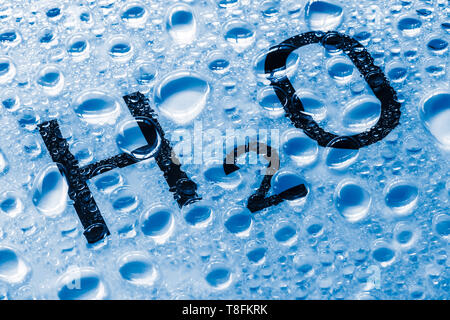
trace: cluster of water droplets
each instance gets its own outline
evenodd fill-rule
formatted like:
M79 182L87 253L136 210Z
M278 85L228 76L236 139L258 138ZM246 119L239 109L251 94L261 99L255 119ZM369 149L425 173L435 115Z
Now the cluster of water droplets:
M450 147L449 61L448 52L450 12L446 1L340 1L336 0L284 1L217 0L199 1L98 1L6 1L0 5L0 218L0 299L134 299L218 298L345 299L448 298L449 284L450 181L448 154ZM363 43L397 92L402 112L400 123L384 140L358 150L353 138L337 137L324 149L284 117L286 101L280 101L265 72L265 59L271 47L292 36L310 31L340 31ZM202 130L253 129L279 129L280 170L273 176L270 196L300 184L305 184L309 195L252 214L246 207L248 197L258 189L265 169L248 164L226 176L221 162L204 159L201 164L183 164L183 169L198 185L202 200L179 209L154 159L162 140L150 118L133 119L121 97L138 90L148 97L169 140L180 130L192 131L195 123L202 123ZM270 76L289 77L305 110L324 129L339 135L352 135L367 130L379 120L382 106L349 58L333 45L310 45L291 52L285 67ZM95 245L87 245L68 190L64 169L53 163L35 126L49 119L57 119L64 137L81 166L124 152L142 161L135 165L101 174L87 182L112 235ZM214 146L205 135L204 147ZM335 148L344 143L355 148Z

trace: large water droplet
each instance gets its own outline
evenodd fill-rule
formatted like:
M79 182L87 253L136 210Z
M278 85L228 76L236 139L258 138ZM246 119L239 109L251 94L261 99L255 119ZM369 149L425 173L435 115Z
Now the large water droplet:
M286 132L283 136L282 148L286 155L288 155L297 165L302 166L306 166L314 162L317 158L319 150L317 142L307 136L301 131L293 129Z
M161 141L159 133L156 126L150 118L138 117L133 120L126 121L119 125L116 140L118 147L124 152L139 160L147 159L155 155L159 148Z
M23 202L22 201L16 193L11 191L5 191L7 192L3 192L0 196L0 212L1 212L7 215L12 218L13 218L22 213L24 208Z
M200 203L195 203L187 206L183 208L183 215L186 222L191 226L197 228L201 228L205 227L211 223L213 215L213 212L210 204L205 204L205 201Z
M55 66L49 65L43 67L38 73L37 78L37 82L40 86L45 94L49 96L56 96L60 94L64 87L64 76L60 70Z
M374 259L378 262L384 267L390 265L395 259L395 252L390 245L385 242L381 240L382 241L377 241L373 246L372 255Z
M226 229L231 233L239 237L248 237L250 233L253 223L252 218L250 212L247 208L234 208L227 212L225 219L226 219L224 224Z
M418 238L419 237L417 229L414 224L404 222L400 222L395 226L394 231L394 240L397 246L404 249L409 248L413 245Z
M135 28L139 27L143 27L148 18L148 11L146 7L142 3L138 2L132 2L128 3L122 8L120 16L127 26Z
M330 59L327 63L327 69L329 74L331 78L335 80L337 83L342 84L348 83L351 79L354 71L354 67L352 63L348 58L336 57L337 58Z
M13 249L9 247L5 246L0 246L0 280L13 284L22 282L28 274L30 269L25 262L17 252Z
M33 196L32 201L40 213L52 217L61 214L65 209L67 205L68 191L68 186L65 177L60 172L56 164L51 164L40 171L33 184L32 193Z
M108 41L108 51L109 55L115 62L124 63L129 61L133 56L134 52L134 48L129 38L124 36L120 35L112 38Z
M88 41L84 35L75 35L70 38L67 43L67 51L74 61L82 61L89 57L90 51L90 46Z
M301 102L304 109L303 113L312 116L315 121L321 121L326 117L327 113L327 109L323 100L319 98L316 94L312 92L307 90L299 89L294 95L299 98Z
M398 22L397 27L404 36L410 37L414 37L418 35L420 33L422 25L422 22L418 19L414 17L410 17L406 16L408 17L402 17Z
M214 288L220 290L226 289L231 284L232 280L232 275L231 271L228 267L221 265L212 265L214 266L210 266L209 271L206 276L206 280L209 285Z
M428 50L432 53L437 55L441 55L447 52L448 50L448 41L445 40L440 38L441 37L433 37L428 41L427 46Z
M294 244L297 240L298 237L296 227L295 225L289 222L282 222L278 224L277 225L274 230L274 237L276 241L283 245L290 246Z
M299 175L297 173L285 170L280 170L273 176L272 181L272 186L273 194L279 194L288 190L299 186L303 184L308 190L308 185L306 181ZM308 197L309 196L301 197L297 197L299 196L294 194L285 198L290 205L295 206L303 205Z
M449 240L450 238L450 216L447 214L439 214L433 218L433 224L434 232L443 238Z
M371 197L369 193L362 187L356 182L348 180L340 183L337 187L335 193L335 204L339 212L350 222L354 222L359 221L364 218L367 214L369 210L371 202Z
M159 109L164 116L179 124L185 124L196 118L204 108L210 91L210 85L199 74L187 71L178 71L166 76L157 86L155 92L155 100L159 107Z
M196 21L192 8L188 5L180 3L170 8L166 20L166 28L173 40L177 43L181 45L186 45L191 43L195 38L197 30L197 26Z
M401 63L397 62L393 62L386 67L387 73L388 76L391 81L395 83L399 83L403 82L406 78L408 72L406 67Z
M156 205L142 213L140 220L140 224L143 234L147 236L152 238L155 242L160 244L166 242L173 232L175 224L174 216L172 210L166 206L162 205Z
M446 91L439 91L433 93L425 98L421 103L420 108L420 116L425 126L442 147L446 149L450 149L450 93Z
M119 259L119 272L123 279L135 285L142 286L149 286L153 285L158 276L158 272L145 253L137 252L131 252L133 253L128 253Z
M57 294L59 299L64 300L99 300L106 299L108 295L107 289L99 274L93 268L73 268L65 273L58 281L58 287Z
M343 119L343 124L349 131L354 132L361 132L366 130L373 126L378 120L381 113L381 104L378 99L372 96L362 96L350 101L344 110Z
M404 215L410 213L417 203L419 194L418 188L413 184L401 181L398 181L388 186L385 193L385 202L388 207L395 213L399 215Z
M225 34L224 35L225 39L233 48L237 52L242 52L252 45L255 40L255 31L253 27L249 24L243 21L237 20L231 20L224 26L224 30Z
M139 200L136 194L132 190L127 187L120 187L112 192L110 197L111 199L112 205L115 210L120 213L127 213L132 211L136 209L139 204Z
M14 47L18 45L21 41L21 36L14 30L6 30L0 33L0 44L2 44L10 47Z
M326 165L331 169L339 170L343 170L347 168L356 161L359 154L358 143L354 139L347 137L337 137L330 142L327 146L325 155L326 159Z
M0 84L2 84L6 83L10 81L15 77L16 73L16 68L14 64L10 58L5 56L0 56Z
M98 176L94 178L94 183L98 190L104 193L109 193L113 191L115 189L123 185L123 179L119 172L113 171L110 172L106 173Z
M240 184L242 180L242 176L239 171L235 171L227 176L225 173L222 164L212 164L207 166L203 174L206 180L211 183L216 184L225 189L231 189L229 190L236 188Z
M145 61L138 64L134 72L134 75L137 82L141 85L146 85L152 83L155 79L158 73L157 68L155 64L151 62L145 62Z
M9 165L7 159L2 150L0 150L0 175L2 175L7 173L9 169Z
M327 31L336 29L342 22L343 18L343 11L342 7L330 1L319 1L313 0L308 2L305 8L305 19L309 26L311 30Z
M92 124L101 125L106 123L113 124L116 120L120 113L120 104L118 99L101 91L95 90L89 90L80 94L75 100L73 104L75 111L80 118L87 123Z

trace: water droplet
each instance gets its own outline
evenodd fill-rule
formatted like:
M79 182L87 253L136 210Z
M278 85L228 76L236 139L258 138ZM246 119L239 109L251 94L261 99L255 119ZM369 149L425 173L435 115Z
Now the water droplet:
M306 230L309 235L313 237L320 237L324 232L324 226L323 221L315 217L308 217L305 221Z
M209 270L206 276L206 280L209 285L215 289L220 290L227 289L225 288L229 287L232 282L232 275L231 271L228 267L221 265L216 264L209 267Z
M387 71L387 74L390 80L395 83L400 83L404 81L406 79L407 75L407 71L406 67L402 64L398 62L395 62L390 64L386 67Z
M173 40L178 44L182 45L186 45L192 43L196 36L197 28L196 20L192 8L188 5L179 3L170 8L166 20L166 28Z
M240 184L242 180L242 176L238 170L228 175L225 174L222 164L212 164L207 166L204 172L204 176L207 181L220 186L221 188L230 190L236 188Z
M158 150L161 143L161 139L156 126L151 119L143 117L136 117L134 120L126 121L120 124L119 125L116 138L116 142L120 150L130 155L136 159L141 160L152 158Z
M19 110L17 114L18 120L19 125L23 128L27 130L32 131L36 129L36 125L39 123L40 119L39 115L37 115L33 109L29 107L26 107Z
M0 246L0 280L4 281L8 283L14 284L23 282L30 270L26 263L18 253L13 249L9 247L5 246Z
M226 73L229 69L230 64L229 60L225 55L220 52L215 52L211 53L208 57L208 68L213 72L217 74L222 74Z
M20 99L14 90L7 90L2 93L1 98L1 105L7 110L11 112L13 112L19 109L20 105Z
M307 190L309 191L308 184L301 176L294 172L289 171L285 170L279 170L272 178L272 185L271 189L273 190L273 194L279 194L290 189L298 186L304 184ZM308 197L309 193L304 197L299 197L295 195L290 196L289 198L285 198L290 205L294 206L298 206L303 205Z
M226 9L238 6L239 0L216 0L219 7L222 8Z
M186 222L191 226L197 228L203 228L207 226L211 223L213 217L213 213L212 209L211 204L205 204L205 201L200 203L195 203L187 206L183 208L183 215Z
M106 286L98 273L93 268L72 268L64 274L58 281L58 286L57 295L60 300L100 300L108 298L108 292Z
M224 32L225 32L224 36L225 40L229 43L236 52L240 53L244 51L254 43L255 39L255 30L251 25L246 22L238 20L230 20L224 27Z
M283 104L287 104L286 99L280 103L280 100L277 95L277 91L278 92L282 90L277 87L265 87L260 90L258 94L258 102L261 107L268 112L269 116L276 117L284 114Z
M16 217L17 216L23 212L24 206L22 201L16 193L11 191L5 191L7 192L3 192L0 196L0 212L1 212L12 218Z
M336 57L331 59L327 63L327 69L329 74L331 78L335 80L337 83L342 84L348 83L351 79L353 75L354 69L352 62L348 59L340 57Z
M108 48L109 55L115 62L124 63L129 61L133 56L134 52L134 48L129 39L130 38L120 35L114 37L108 41Z
M225 223L224 224L226 229L231 233L241 238L249 236L253 223L250 211L246 208L233 208L227 212L225 219Z
M173 211L169 207L159 204L153 206L149 209L143 212L140 218L140 224L143 234L153 239L156 243L161 244L167 241L172 234L174 230L175 225L175 221Z
M391 264L395 259L395 252L391 247L390 245L383 241L377 241L373 246L372 255L375 260L381 264L381 266L385 267Z
M267 247L261 243L253 241L247 246L247 251L246 255L249 261L255 265L259 265L263 264L266 260Z
M23 148L26 154L32 159L34 159L41 155L42 149L40 142L36 136L37 135L31 134L27 134L29 135L26 135L22 138Z
M139 2L132 2L128 3L122 8L120 16L122 20L127 26L135 28L142 27L144 26L149 16L147 8L143 4Z
M15 77L16 73L16 68L14 64L10 58L5 56L0 56L0 84L4 84L10 81Z
M414 224L402 222L400 222L395 226L394 231L394 240L397 245L398 246L403 249L406 249L411 247L415 242L418 238L418 233Z
M115 189L123 185L123 179L119 172L113 171L110 172L106 173L98 176L94 178L94 183L98 190L104 193L109 193L113 191Z
M65 177L60 172L57 165L52 163L41 170L34 181L32 191L33 196L32 201L38 211L46 216L53 217L62 213L66 209L68 198L68 186Z
M7 159L2 150L0 150L0 175L2 175L6 174L9 170L9 164Z
M137 82L141 85L146 85L150 84L154 81L158 74L156 65L154 63L150 62L145 62L145 61L138 64L134 72L134 76Z
M428 41L427 46L428 50L432 53L437 55L441 55L448 51L448 41L445 40L437 37L435 37Z
M343 124L349 131L354 132L361 132L366 130L373 126L378 120L381 113L381 104L378 99L372 96L365 96L359 97L349 102L345 108L343 112Z
M127 213L131 212L137 208L139 204L139 200L136 194L132 190L127 187L121 187L116 189L112 192L110 196L113 208L117 211L121 213Z
M345 180L338 185L335 192L334 199L336 207L341 214L350 222L356 222L362 219L367 216L372 200L370 195L358 182L350 180Z
M80 94L75 100L73 104L75 112L80 118L82 120L90 124L102 125L106 123L113 124L116 120L120 113L121 104L118 99L104 92L97 90L88 90Z
M10 47L14 47L18 45L21 41L22 39L20 35L14 30L7 30L0 33L0 44L2 44Z
M139 286L152 286L155 282L158 276L158 273L155 267L145 253L137 252L132 252L126 254L119 259L119 272L123 279L127 281L132 284Z
M267 80L272 78L279 79L285 76L291 78L295 75L300 59L299 55L294 51L290 53L286 60L286 65L278 69L272 71L272 73L266 73L265 68L265 63L267 55L271 52L291 48L284 48L283 46L279 47L275 47L267 52L263 52L256 56L253 62L253 66L254 72L259 82L270 84L270 81Z
M303 113L307 115L312 116L315 121L320 121L326 118L327 113L327 109L325 104L323 100L319 98L316 94L311 91L301 89L295 93L295 96L300 99L301 102L304 109Z
M187 71L177 71L166 76L158 85L155 90L155 101L158 105L160 111L165 116L178 124L185 124L196 118L202 111L206 104L207 99L209 95L210 89L208 82L203 79L202 76L196 73Z
M327 146L326 153L325 151L326 164L330 169L339 170L343 170L347 168L357 160L359 153L358 144L355 140L349 137L337 137L330 142Z
M322 1L312 0L307 3L305 9L305 19L308 25L311 30L316 30L325 31L334 30L339 27L342 22L343 18L343 11L342 7L330 1Z
M64 76L60 70L55 66L51 65L47 65L40 70L37 75L37 82L40 86L44 93L49 96L55 96L59 95L62 91L65 83Z
M434 232L443 238L449 240L450 238L450 216L447 214L439 214L433 218L433 226Z
M67 43L66 48L67 46L67 51L72 58L73 60L77 62L82 61L89 57L90 53L90 45L85 35L75 35L70 38Z
M46 14L48 18L52 19L58 17L61 13L61 9L57 7L53 7L55 8L51 8L47 10Z
M413 17L405 16L407 17L402 17L398 22L397 27L401 33L405 36L410 37L414 37L418 35L421 31L422 23L419 19Z
M317 160L319 150L317 142L307 136L301 131L293 129L288 131L284 133L282 140L282 146L284 153L290 157L298 166L306 166L311 164Z
M418 188L414 185L410 183L403 181L399 181L393 183L388 186L385 192L385 202L388 207L396 214L401 215L405 215L411 212L411 211L416 205L418 200L419 192Z
M290 246L291 246L296 242L298 237L296 227L295 225L289 222L282 222L276 225L274 229L274 237L276 241L283 245Z
M450 149L450 126L448 125L450 122L450 94L446 91L437 91L429 95L421 102L419 112L420 110L420 116L426 128L440 144L444 149Z
M41 30L39 34L39 41L41 44L49 46L54 45L57 43L57 38L53 30L51 29L46 29L48 28Z

